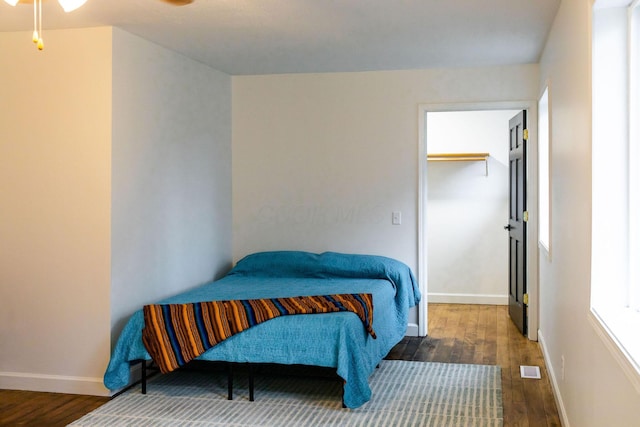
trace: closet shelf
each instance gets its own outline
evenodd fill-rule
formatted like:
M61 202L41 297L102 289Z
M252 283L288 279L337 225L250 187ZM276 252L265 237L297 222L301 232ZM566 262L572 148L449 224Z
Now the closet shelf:
M491 155L488 153L440 153L438 154L427 154L427 160L441 162L445 161L449 162L466 161L485 161L485 175L488 176L488 157Z

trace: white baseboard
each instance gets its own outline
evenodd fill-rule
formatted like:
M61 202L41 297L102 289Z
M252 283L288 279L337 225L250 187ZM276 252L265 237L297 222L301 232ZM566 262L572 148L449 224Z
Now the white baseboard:
M7 372L0 372L0 389L63 393L102 396L110 396L109 390L104 386L102 378L80 377L52 375L25 373Z
M499 305L508 305L508 295L494 294L465 294L443 293L428 293L427 299L429 303L442 303L465 304Z
M538 329L538 342L542 352L546 368L550 378L551 385L561 421L562 427L570 427L570 424L567 415L566 409L563 402L553 364L550 363L550 359L542 332Z
M419 336L418 329L418 325L414 323L409 323L407 327L406 336Z

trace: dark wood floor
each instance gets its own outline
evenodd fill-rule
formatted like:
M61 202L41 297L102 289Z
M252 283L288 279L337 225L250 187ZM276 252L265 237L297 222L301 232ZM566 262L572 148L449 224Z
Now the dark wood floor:
M496 364L502 367L503 402L505 426L532 427L561 425L543 359L537 343L530 341L521 335L509 320L506 306L429 304L429 336L425 338L405 337L390 353L388 359L480 364ZM64 426L108 401L109 398L51 393L0 390L0 426L34 426L43 427ZM519 365L539 365L542 373L542 380L520 379Z
M456 363L499 365L502 369L502 389L505 426L524 427L561 426L555 401L541 351L537 343L529 340L521 334L510 320L507 306L477 305L429 304L429 320L428 337L422 338L406 337L390 353L387 358L392 359ZM520 374L520 365L531 365L540 367L542 379L521 379Z

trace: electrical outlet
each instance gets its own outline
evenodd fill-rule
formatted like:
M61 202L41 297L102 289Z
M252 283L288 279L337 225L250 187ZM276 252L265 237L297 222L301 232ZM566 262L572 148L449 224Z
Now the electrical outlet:
M565 358L563 354L561 357L561 380L564 381L565 379Z

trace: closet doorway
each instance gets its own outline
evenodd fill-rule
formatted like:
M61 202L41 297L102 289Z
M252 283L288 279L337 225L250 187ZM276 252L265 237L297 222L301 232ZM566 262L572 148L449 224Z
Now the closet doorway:
M421 130L421 164L419 260L419 274L425 300L419 310L419 332L424 322L426 335L426 303L509 304L509 233L503 229L509 218L509 120L523 109L530 110L532 105L520 103L501 104L420 106ZM531 325L530 331L537 331L537 301L530 301ZM534 278L529 267L530 294L532 288L537 289L537 270ZM531 211L535 193L530 190L527 197ZM535 114L529 114L529 128L534 127ZM529 338L536 339L536 334L529 333ZM529 175L527 186L533 180ZM527 265L535 261L528 259Z

